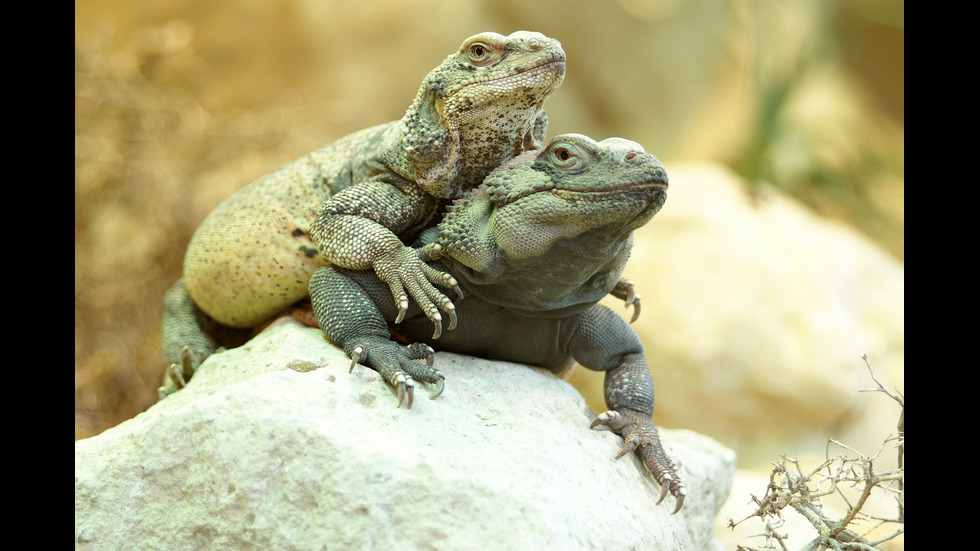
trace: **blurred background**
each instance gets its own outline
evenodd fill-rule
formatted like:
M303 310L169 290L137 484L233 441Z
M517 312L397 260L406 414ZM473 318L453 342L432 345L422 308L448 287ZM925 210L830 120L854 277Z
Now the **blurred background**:
M903 0L571 0L528 2L513 0L450 2L434 0L282 0L259 2L240 0L87 0L75 3L75 439L89 437L130 418L154 404L164 368L160 339L163 294L180 275L183 251L197 225L218 202L262 175L349 132L402 117L424 75L478 31L536 30L561 41L568 57L566 81L547 103L551 134L581 132L598 139L619 135L639 142L665 162L672 179L665 210L648 227L674 210L695 217L709 192L690 196L690 211L683 208L684 175L696 191L698 179L732 179L748 209L777 197L800 207L798 216L845 228L870 248L854 258L882 255L900 271L899 293L883 300L892 305L887 333L889 385L903 384L904 368L904 8ZM651 359L664 425L699 430L738 450L741 464L774 458L758 422L727 414L730 424L714 424L669 408L673 396L697 400ZM662 329L672 321L658 317L658 279L653 275L638 289L646 298L642 318ZM784 403L773 413L824 438L836 422L801 423ZM641 237L633 257L660 256L656 235L645 249ZM743 304L742 324L752 326L761 305ZM853 355L855 378L870 386L863 363ZM668 266L682 267L694 248L670 258ZM595 381L572 379L586 394ZM672 287L683 305L685 292L682 283ZM628 276L653 271L631 265ZM796 275L773 285L795 286ZM777 389L753 405L771 403ZM838 422L849 413L830 414Z

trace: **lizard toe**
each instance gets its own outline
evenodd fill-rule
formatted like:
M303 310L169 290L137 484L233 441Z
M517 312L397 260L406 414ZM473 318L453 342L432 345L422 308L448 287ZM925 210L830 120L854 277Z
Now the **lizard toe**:
M436 388L430 395L430 399L434 399L441 395L445 389L445 378L440 374L439 380L436 383Z
M671 514L675 514L682 508L684 501L686 493L681 493L676 496L676 503L675 508Z
M192 377L195 371L209 354L208 352L190 347L191 346L184 346L181 351L181 358L179 363L171 363L167 368L166 375L164 379L164 383L157 391L161 400L185 387Z
M364 353L364 345L357 345L352 351L350 355L352 361L349 368L349 373L352 373L356 365L362 357Z
M622 417L616 410L609 410L599 414L589 427L598 430L615 430L623 426ZM607 428L597 428L604 425Z
M432 321L435 327L433 338L437 339L442 333L443 314L447 315L449 322L448 329L453 330L457 325L458 319L455 306L449 298L437 290L428 280L415 282L410 288L413 297L422 309L427 318Z
M414 392L414 380L407 374L398 370L395 374L394 386L395 386L398 399L397 407L401 407L404 403L407 409L411 409L413 404Z
M638 447L640 444L640 438L633 438L623 443L624 444L623 448L619 451L615 457L617 460L621 458Z
M179 390L186 386L187 382L183 375L183 369L176 364L171 364L168 368L168 374L176 389Z
M639 318L641 308L640 303L641 297L636 291L634 282L626 278L621 278L610 293L612 295L623 300L626 308L633 306L633 312L630 321L631 324Z
M409 304L408 299L406 295L402 294L403 295L396 295L396 301L398 312L394 323L398 324L403 321L408 310Z
M445 287L452 289L456 294L458 299L464 298L463 292L456 279L448 273L444 273L441 284Z
M636 295L634 299L626 305L627 309L631 304L633 307L633 313L630 320L630 324L634 322L639 318L641 310L640 296Z
M408 375L412 380L435 386L429 397L434 399L441 395L445 389L445 376L429 364L423 365L415 363L407 363L402 366L402 371Z
M448 329L452 330L456 328L458 322L458 318L456 312L455 307L452 303L447 301L449 303L442 306L446 312L450 319Z
M407 345L405 351L408 358L412 360L417 360L422 359L426 360L426 365L431 366L434 364L434 357L435 351L428 345L424 343L417 342Z
M426 313L426 315L433 324L434 329L432 337L434 340L439 338L442 334L442 317L434 305Z
M456 279L451 274L437 270L426 264L422 264L422 269L425 276L428 281L435 284L452 289L457 294L458 298L463 298L463 294Z
M615 458L619 459L634 450L639 454L642 461L653 477L662 488L657 504L661 503L668 493L678 500L672 515L681 509L686 493L675 466L662 447L656 427L648 416L634 411L624 409L623 411L611 410L602 413L591 423L591 428L606 427L624 438L624 445Z

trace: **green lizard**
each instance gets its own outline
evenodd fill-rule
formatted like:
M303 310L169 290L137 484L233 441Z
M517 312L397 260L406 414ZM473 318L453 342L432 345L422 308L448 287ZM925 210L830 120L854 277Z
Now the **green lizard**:
M453 302L432 284L458 290L455 279L424 264L413 249L406 246L427 226L446 203L480 184L490 171L522 152L542 146L547 126L543 103L565 78L565 54L559 42L539 33L519 31L507 36L485 32L466 39L458 51L425 76L416 98L402 119L351 134L304 156L257 180L220 204L198 228L187 248L182 278L166 293L163 329L163 351L178 386L218 347L221 334L234 334L256 327L308 294L307 284L313 271L324 265L373 270L386 284L403 314L409 306L409 297L421 305L438 336L442 329L442 312L449 316L450 329L457 323Z
M490 174L484 184L454 204L442 221L420 237L421 254L436 268L452 274L466 294L457 304L460 324L437 341L440 350L542 366L561 373L572 361L605 374L604 393L609 410L599 414L592 428L605 425L623 437L626 443L618 458L635 449L662 488L661 502L669 491L676 499L675 513L683 504L685 491L676 468L663 449L652 416L654 405L653 384L639 337L622 318L596 301L622 285L621 275L632 248L632 231L650 221L666 201L667 175L659 161L634 142L616 138L596 142L586 136L572 134L555 137L545 149L520 155ZM397 392L399 405L412 406L415 380L434 385L433 399L445 389L445 377L433 367L429 319L413 304L396 331L412 343L404 347L391 339L388 325L403 316L384 283L370 272L324 267L315 272L309 285L314 314L326 337L354 359L376 370Z

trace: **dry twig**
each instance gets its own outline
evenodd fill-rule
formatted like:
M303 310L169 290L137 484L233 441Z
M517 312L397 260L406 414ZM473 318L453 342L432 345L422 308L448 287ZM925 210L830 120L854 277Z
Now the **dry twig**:
M785 542L787 535L776 532L783 524L783 510L788 507L803 517L816 529L819 536L804 547L804 551L819 551L827 549L873 551L880 544L904 533L904 395L899 391L890 391L879 381L866 356L862 356L877 387L860 390L864 392L883 392L902 406L898 424L899 437L888 436L874 455L866 456L849 446L833 439L828 439L825 462L812 471L804 472L797 460L783 455L781 461L775 463L765 495L760 499L752 494L751 498L758 508L751 515L737 522L729 519L729 527L733 528L748 519L758 517L765 523L764 532L748 537L765 537L763 549L787 549ZM899 514L894 519L873 517L861 511L875 488L896 494ZM898 456L898 468L877 473L873 464L890 442L897 442ZM837 494L847 503L847 510L843 517L836 520L824 514L822 498ZM872 541L865 539L869 533L886 524L899 525L895 532L883 538ZM853 504L841 489L845 486L861 491ZM875 525L859 534L854 528L873 520ZM841 452L831 458L831 445L840 448ZM749 547L738 546L739 551L757 551Z

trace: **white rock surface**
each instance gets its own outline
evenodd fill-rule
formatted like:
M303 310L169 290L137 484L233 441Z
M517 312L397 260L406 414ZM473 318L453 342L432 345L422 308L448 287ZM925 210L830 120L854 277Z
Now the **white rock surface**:
M719 549L712 522L731 488L735 453L708 438L688 431L661 430L665 446L678 464L689 493L683 510L672 517L673 498L654 506L660 489L633 454L614 462L623 440L610 432L589 430L592 414L575 388L544 370L442 353L435 360L447 379L446 393L432 401L420 387L413 410L395 408L396 398L371 369L359 367L350 375L345 355L324 342L319 331L285 323L267 331L243 347L213 356L201 368L188 387L123 424L75 444L75 549L522 549L637 549L680 550Z

